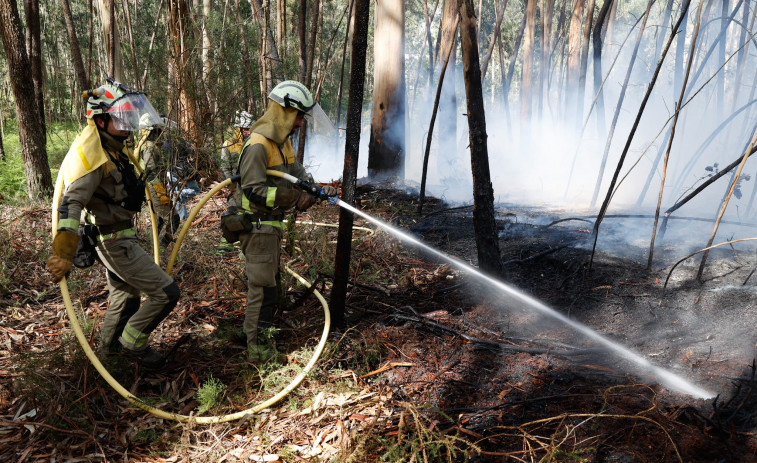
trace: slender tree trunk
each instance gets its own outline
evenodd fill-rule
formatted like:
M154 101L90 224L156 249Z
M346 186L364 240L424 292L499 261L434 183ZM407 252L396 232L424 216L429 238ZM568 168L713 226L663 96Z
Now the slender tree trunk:
M579 68L579 74L577 100L577 110L576 114L580 116L576 121L579 125L583 115L584 101L585 97L586 81L588 62L588 56L592 25L592 21L595 5L595 0L588 0L586 19L583 32L581 50L581 58Z
M567 67L566 86L566 95L567 103L565 109L564 117L568 120L572 120L574 125L580 122L580 113L576 112L578 107L577 100L580 70L581 38L581 28L583 16L584 0L576 0L569 24ZM574 117L578 113L578 118Z
M721 20L720 18L721 27L719 37L720 42L718 46L718 63L725 63L726 57L726 47L727 31L730 21L727 19L728 13L729 0L721 0ZM716 107L720 113L721 117L725 104L725 87L726 83L725 78L725 71L718 73L716 89L717 97L717 102Z
M631 76L646 25L653 0L649 0L639 31L633 52L630 58L629 65L614 114L605 146L601 163L591 203L591 207L595 206L597 198L604 174L604 171L612 142L614 132L624 100L629 81Z
M719 212L711 235L705 248L709 248L712 244L716 235L722 218L735 189L738 183L745 164L754 148L757 143L757 135L756 133L749 146L746 150L735 174L734 174L733 179ZM709 251L704 251L700 264L697 276L698 281L701 281L705 264Z
M73 19L70 7L69 0L61 0L63 14L66 25L68 38L71 51L71 59L72 59L77 81L79 91L83 91L90 88L90 84L89 79L85 70L80 48L74 25Z
M195 30L192 20L191 11L187 0L168 0L168 27L171 37L171 42L173 54L173 65L175 70L173 87L179 90L179 106L176 113L180 126L188 133L191 140L196 146L202 146L203 143L201 107L207 107L200 104L201 99L197 87L197 82L195 76L195 68L192 61L193 49L190 45L194 39L193 34Z
M527 0L525 18L525 26L523 52L521 79L521 133L524 134L530 124L532 112L532 93L533 55L535 32L536 4L536 0Z
M202 50L201 54L202 66L202 78L209 100L213 98L209 90L210 86L210 75L212 66L211 61L211 38L208 24L208 20L212 7L212 0L202 0L202 19L201 23L202 33Z
M554 9L554 0L542 0L541 9L542 30L541 43L541 62L540 60L541 72L539 73L538 92L539 97L538 102L538 107L540 112L539 117L541 117L541 112L544 108L544 102L545 94L548 90L545 88L548 84L549 77L551 72L552 52L552 24Z
M138 67L136 58L134 41L133 38L132 28L130 11L126 0L121 0L122 8L125 14L126 18L126 28L128 36L131 62L133 76L134 82L132 85L136 87L140 90L143 88L137 87L141 84L138 79L137 72Z
M437 133L437 145L444 148L439 150L436 159L437 169L440 175L449 172L456 172L460 170L459 164L461 156L458 155L457 138L458 125L457 120L459 114L456 93L456 80L457 68L456 63L457 31L459 20L459 13L458 0L445 0L443 4L442 15L438 33L439 43L439 51L434 62L438 65L449 56L438 111L438 125L443 128Z
M481 72L476 35L473 0L462 0L460 6L460 28L463 71L466 90L467 114L469 129L474 202L473 218L478 254L479 267L487 273L498 275L502 270L499 241L494 212L494 199L489 167L485 113L481 82Z
M361 116L363 103L370 4L370 0L354 0L354 31L351 50L350 79L344 165L341 201L354 206L361 132ZM340 327L344 325L344 319L351 252L352 230L354 219L352 213L341 207L340 212L334 271L334 279L331 294L331 309L334 325Z
M47 157L44 134L44 126L38 114L38 108L35 101L35 90L31 73L31 68L25 47L25 41L17 5L15 0L0 0L0 27L10 83L13 94L19 136L26 177L26 182L29 198L46 197L52 193L53 189L52 180Z
M319 20L320 4L320 0L313 0L313 15L311 23L309 42L311 45L307 53L306 66L306 74L304 83L306 87L312 91L313 74L315 51L317 47L316 43ZM304 159L304 155L306 142L307 124L306 120L300 129L298 134L299 142L297 146L297 153L296 155L298 162L302 163Z
M452 48L449 48L441 69L434 102L426 141L423 161L422 174L419 197L418 214L422 214L422 210L425 198L425 191L427 175L428 163L430 155L430 151L435 122L443 87L444 79Z
M596 24L593 31L593 61L594 93L596 96L596 104L597 132L600 137L604 135L606 130L605 123L605 116L604 101L602 89L602 50L607 21L612 4L615 0L606 0L603 5L598 15Z
M504 15L504 11L509 0L501 0L500 6L497 10L495 24L487 49L486 54L481 65L481 71L482 79L485 78L489 61L493 53L495 42L497 37L500 33L501 22L502 22Z
M300 5L298 19L298 31L300 55L299 53L300 82L304 83L307 77L307 20L307 0L300 0Z
M339 83L337 91L336 122L337 129L341 135L340 124L341 126L341 116L342 94L344 79L344 72L347 54L347 46L351 33L349 32L353 29L354 20L353 9L355 5L355 0L350 0L347 26L345 32L345 37L342 50L342 58Z
M270 22L266 16L267 9L264 9L261 0L249 0L253 12L253 16L257 18L265 37L266 42L270 45L267 50L266 58L268 62L267 66L270 68L270 74L272 79L276 81L282 81L284 78L281 59L278 53L278 47L270 26ZM274 86L269 81L267 90L269 90ZM263 94L267 95L267 91Z
M376 4L374 38L374 89L370 139L369 144L368 175L372 179L396 177L404 179L405 147L406 90L404 74L404 2L400 0L384 0Z
M34 89L35 100L38 116L42 124L43 132L43 136L46 140L45 121L43 70L41 47L39 4L39 0L24 0L26 24L26 45L27 55L30 63Z
M118 28L116 24L115 5L115 0L98 0L101 22L103 29L103 34L108 62L108 75L122 82L125 82L125 77L123 71L123 65Z
M161 15L162 8L164 4L164 0L161 0L158 9L155 19L151 36L148 48L146 52L144 61L145 65L141 80L142 84L142 88L147 88L147 79L148 73L150 66L150 56L153 49L156 33L158 29L158 25Z
M247 76L252 76L252 69L249 44L246 35L239 5L239 0L234 0L235 7L234 11L242 46L240 52L241 52L243 65ZM244 85L243 87L249 110L254 114L256 113L256 101L252 85ZM267 94L263 93L263 97Z

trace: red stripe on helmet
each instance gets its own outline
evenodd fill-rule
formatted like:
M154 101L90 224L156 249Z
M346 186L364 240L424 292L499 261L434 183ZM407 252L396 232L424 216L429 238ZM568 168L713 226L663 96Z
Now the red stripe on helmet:
M105 96L110 99L112 99L115 97L107 90L105 90Z

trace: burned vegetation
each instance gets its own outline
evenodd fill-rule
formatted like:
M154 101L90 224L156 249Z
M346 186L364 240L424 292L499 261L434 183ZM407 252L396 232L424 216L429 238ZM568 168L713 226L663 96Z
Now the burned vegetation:
M323 354L303 383L281 401L253 415L223 424L177 423L150 415L121 398L97 373L72 335L58 287L50 283L42 267L49 245L50 208L42 205L21 211L2 207L2 263L0 336L0 459L4 461L478 461L692 462L751 461L757 451L753 336L755 295L748 281L755 264L755 255L732 248L713 254L702 283L696 281L696 263L682 263L663 286L679 254L671 253L664 268L646 269L639 246L612 241L611 232L592 260L592 218L561 211L499 206L497 219L504 272L499 278L561 313L718 395L712 400L677 392L600 344L495 292L453 265L408 246L358 218L355 229L344 327L332 327ZM246 285L243 267L236 253L214 254L224 201L212 199L195 219L173 271L185 294L176 309L155 333L157 343L168 356L168 366L159 372L144 371L118 357L101 358L111 374L127 389L149 404L173 413L202 416L234 413L261 403L285 387L310 360L324 326L323 309L313 293L284 272L280 308L269 340L283 356L280 362L262 364L245 361L242 329ZM364 186L358 188L359 208L409 233L435 248L475 266L472 210L427 198L423 216L416 213L416 193ZM282 260L328 298L333 270L335 228L316 224L337 224L338 208L324 204L297 218L300 222ZM108 301L102 267L75 271L69 281L78 318L93 344ZM605 218L626 231L634 218ZM659 249L676 248L670 241Z

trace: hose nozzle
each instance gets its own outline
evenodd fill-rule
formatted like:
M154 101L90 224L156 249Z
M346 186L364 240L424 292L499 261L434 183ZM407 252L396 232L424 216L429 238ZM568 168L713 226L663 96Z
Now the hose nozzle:
M297 179L296 185L307 193L311 194L320 200L327 200L330 204L335 205L338 199L338 195L328 196L325 191L321 186L311 182L301 179Z

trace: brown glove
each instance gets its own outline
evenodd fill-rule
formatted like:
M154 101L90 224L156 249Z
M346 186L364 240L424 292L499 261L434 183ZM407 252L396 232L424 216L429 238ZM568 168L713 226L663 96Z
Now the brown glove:
M64 277L68 275L72 267L72 261L76 251L80 238L77 233L64 230L59 230L53 241L52 246L54 255L49 257L46 262L47 269L53 277L53 281L57 283Z
M316 201L316 197L308 193L300 192L300 196L297 200L295 207L298 211L304 212L312 206Z

